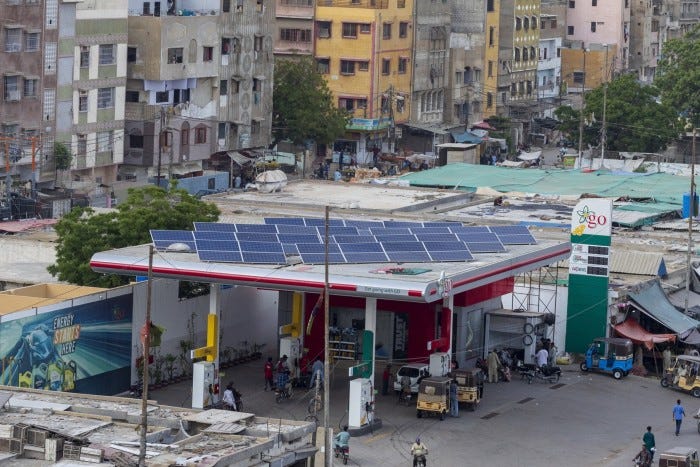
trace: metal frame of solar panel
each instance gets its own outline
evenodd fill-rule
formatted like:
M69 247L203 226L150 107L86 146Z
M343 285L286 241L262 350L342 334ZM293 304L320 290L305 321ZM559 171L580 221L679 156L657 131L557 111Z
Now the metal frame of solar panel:
M150 234L154 245L157 250L166 250L174 244L179 243L187 245L193 253L196 251L196 247L193 234L193 231L179 230L150 230Z
M194 222L195 231L205 231L228 232L236 232L236 224L219 223L209 222Z
M264 218L265 224L282 225L305 226L303 218Z

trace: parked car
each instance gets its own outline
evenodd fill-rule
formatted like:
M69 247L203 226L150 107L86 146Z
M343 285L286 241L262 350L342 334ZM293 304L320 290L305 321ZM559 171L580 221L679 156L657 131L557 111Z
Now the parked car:
M419 379L429 376L429 365L426 363L413 363L402 366L398 371L394 383L394 389L398 394L401 390L401 381L404 376L407 376L410 380L410 387L411 393L415 394L418 393L419 383Z

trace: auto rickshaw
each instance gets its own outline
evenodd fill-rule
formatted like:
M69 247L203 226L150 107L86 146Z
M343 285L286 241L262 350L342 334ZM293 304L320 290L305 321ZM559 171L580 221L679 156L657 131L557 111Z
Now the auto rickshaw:
M691 393L693 397L700 398L700 379L697 374L700 370L700 357L687 355L678 355L673 362L670 368L664 369L664 374L660 382L663 387L677 389Z
M484 380L482 371L479 369L470 370L462 369L457 369L452 372L457 383L457 397L458 403L466 405L470 411L474 411L482 398Z
M665 451L660 454L658 464L659 467L696 467L700 466L700 459L696 448L688 447L675 447Z
M425 377L420 384L417 399L417 417L420 418L424 415L428 415L433 414L439 416L440 420L444 420L445 415L450 411L450 401L449 392L451 379L447 377Z
M585 371L594 370L599 372L610 373L616 379L620 379L629 374L633 366L633 345L631 339L621 338L596 338L590 345L586 352L584 361L580 365L580 370Z

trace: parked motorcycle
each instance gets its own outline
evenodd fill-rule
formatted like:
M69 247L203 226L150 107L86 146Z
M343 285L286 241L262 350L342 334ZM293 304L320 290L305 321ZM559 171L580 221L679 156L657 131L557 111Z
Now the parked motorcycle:
M343 464L347 464L349 457L349 446L335 446L334 449L335 457L337 458L341 457L342 459Z
M281 403L284 400L291 399L293 395L293 390L291 381L286 383L284 389L276 388L275 391L276 398L275 399L277 403Z
M534 371L527 371L524 375L528 382L528 385L532 383L533 379L537 379L542 380L548 383L554 383L558 382L561 376L561 371L560 367L556 366L545 365L541 367L536 367Z

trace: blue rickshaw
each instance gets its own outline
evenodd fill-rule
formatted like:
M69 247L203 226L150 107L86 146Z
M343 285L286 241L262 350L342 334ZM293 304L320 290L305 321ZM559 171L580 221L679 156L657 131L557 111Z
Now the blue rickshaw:
M613 377L618 380L625 376L627 376L632 369L633 363L633 345L631 339L621 338L597 338L591 343L586 352L584 361L580 365L580 370L585 371L592 370L612 374Z

